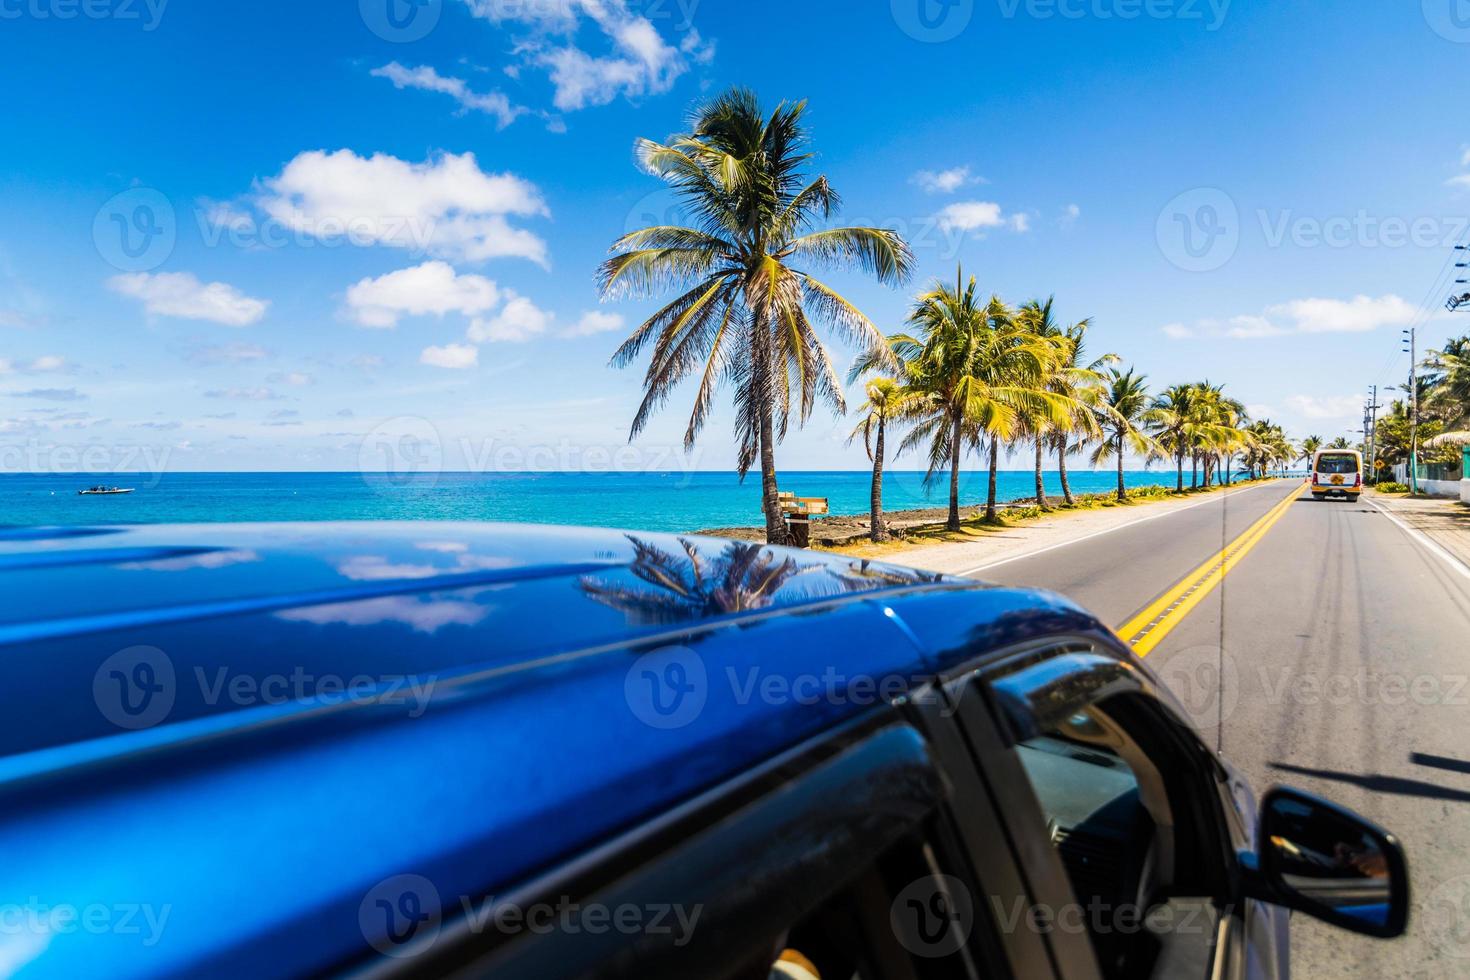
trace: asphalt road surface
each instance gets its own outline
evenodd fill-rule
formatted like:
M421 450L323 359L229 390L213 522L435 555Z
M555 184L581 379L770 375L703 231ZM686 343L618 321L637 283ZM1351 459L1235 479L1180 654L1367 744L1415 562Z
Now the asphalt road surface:
M1305 977L1470 977L1470 571L1400 526L1365 495L1358 503L1314 501L1296 479L1217 494L1194 506L1057 549L977 570L973 576L1006 584L1046 587L1074 598L1120 631L1184 701L1199 728L1260 791L1283 782L1337 801L1397 833L1406 847L1414 899L1408 934L1393 942L1357 937L1298 915L1293 918L1293 973Z

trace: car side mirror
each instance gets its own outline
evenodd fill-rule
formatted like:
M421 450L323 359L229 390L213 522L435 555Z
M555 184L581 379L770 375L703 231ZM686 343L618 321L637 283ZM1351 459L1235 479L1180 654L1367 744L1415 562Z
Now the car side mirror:
M1272 787L1262 800L1258 841L1257 897L1358 933L1384 938L1402 935L1407 925L1409 897L1408 871L1401 844L1393 835L1340 806L1288 787Z

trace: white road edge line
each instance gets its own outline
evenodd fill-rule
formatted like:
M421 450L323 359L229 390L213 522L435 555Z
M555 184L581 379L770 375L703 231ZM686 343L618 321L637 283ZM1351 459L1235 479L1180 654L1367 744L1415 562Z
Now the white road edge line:
M1005 558L952 574L965 576L997 567L1019 560L1032 557L1154 520L1180 513L1225 499L1233 494L1228 492L1181 508L1169 509L1109 528L1087 534L1083 536ZM1273 486L1280 486L1280 482L1270 482L1235 492L1236 494Z
M1412 538L1443 561L1454 571L1466 579L1470 579L1470 567L1422 532L1403 521L1386 508L1378 504L1370 498L1368 503L1389 519Z

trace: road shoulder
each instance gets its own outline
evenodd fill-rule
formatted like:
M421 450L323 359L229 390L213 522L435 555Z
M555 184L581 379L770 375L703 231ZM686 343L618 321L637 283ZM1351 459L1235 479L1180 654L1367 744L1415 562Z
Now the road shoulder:
M887 551L882 556L884 560L926 570L961 575L977 573L982 576L985 569L1197 507L1204 506L1232 495L1251 493L1265 487L1282 487L1279 481L1271 480L1218 490L1210 493L1136 503L1123 507L1059 512L1027 523L987 530L973 541L948 541Z
M1445 551L1470 575L1470 507L1458 501L1442 498L1410 497L1380 494L1370 490L1365 496L1368 501Z

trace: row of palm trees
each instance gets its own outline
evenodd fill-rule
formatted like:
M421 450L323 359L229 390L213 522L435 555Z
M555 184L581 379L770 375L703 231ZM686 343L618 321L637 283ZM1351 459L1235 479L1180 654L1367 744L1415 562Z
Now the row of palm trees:
M965 454L980 455L989 470L985 518L995 520L998 458L1024 444L1034 450L1037 505L1050 510L1041 477L1048 452L1057 459L1065 502L1074 502L1066 471L1068 457L1090 446L1093 465L1116 460L1119 499L1125 498L1124 455L1173 459L1182 492L1184 461L1189 459L1193 485L1208 484L1238 455L1253 474L1279 464L1292 449L1279 428L1262 421L1247 426L1243 407L1210 383L1176 386L1152 398L1141 375L1118 370L1113 353L1090 359L1085 350L1089 322L1058 324L1050 298L1013 308L958 272L953 284L937 282L915 298L904 332L885 337L858 308L811 272L819 268L862 269L884 284L899 285L913 273L913 253L897 232L877 227L822 227L840 202L825 176L806 174L811 155L802 102L782 104L766 114L752 92L734 88L695 108L688 134L636 144L641 165L676 192L693 223L647 227L619 237L598 273L604 297L676 295L617 348L612 364L627 366L649 351L643 399L630 428L635 437L681 382L695 381L695 401L684 435L687 448L699 437L721 385L733 388L739 474L759 465L768 541L783 544L787 535L778 500L774 451L793 419L804 424L819 401L845 414L843 383L815 327L819 323L858 353L847 383L867 379L857 430L873 462L871 534L883 539L881 487L890 426L905 428L897 453L924 452L930 481L949 476L948 528L960 529L958 483Z

